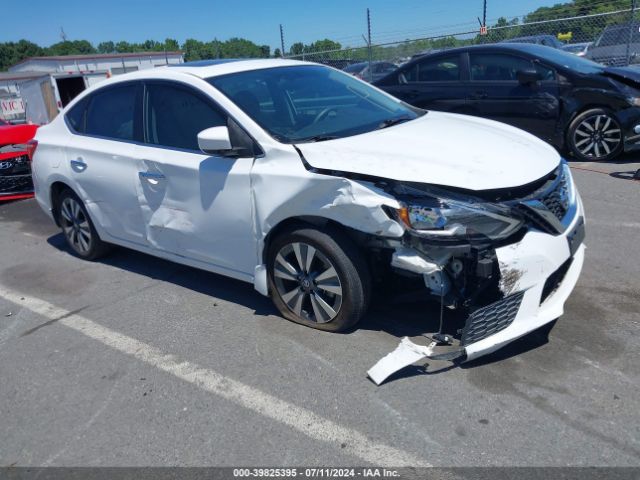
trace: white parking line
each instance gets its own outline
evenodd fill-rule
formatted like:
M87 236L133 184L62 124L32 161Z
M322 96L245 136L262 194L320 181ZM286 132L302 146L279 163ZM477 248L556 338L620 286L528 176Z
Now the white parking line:
M430 467L431 465L422 459L391 446L371 440L358 431L345 427L312 412L214 371L180 359L173 355L167 354L152 346L112 330L81 316L37 298L24 295L0 286L0 297L47 318L76 331L118 351L124 353L196 386L201 389L233 402L245 408L290 427L313 439L328 443L371 464L385 466L416 466Z

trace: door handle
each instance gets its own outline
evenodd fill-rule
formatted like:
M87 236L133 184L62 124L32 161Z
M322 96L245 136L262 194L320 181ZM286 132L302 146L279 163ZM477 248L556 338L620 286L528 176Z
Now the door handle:
M472 96L473 99L485 99L489 96L488 95L486 92L482 91L476 91L478 92L474 92L474 93Z
M161 181L165 179L165 176L161 173L145 171L146 172L139 172L139 178L145 181L149 184L153 186L159 185Z
M73 169L80 172L84 171L87 167L87 165L80 156L79 158L70 161L70 164Z
M146 171L148 172L139 172L139 177L145 179L151 179L156 180L165 179L164 175L160 173L150 172Z

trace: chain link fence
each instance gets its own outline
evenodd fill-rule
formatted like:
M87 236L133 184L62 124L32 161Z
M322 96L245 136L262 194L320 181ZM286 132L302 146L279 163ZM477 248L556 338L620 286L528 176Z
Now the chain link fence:
M457 31L433 31L430 35L419 38L400 40L373 39L371 46L367 44L333 50L315 51L307 48L300 54L287 56L287 58L317 62L348 71L366 80L373 81L416 56L436 52L455 47L503 42L514 42L537 43L557 48L561 48L609 66L623 66L640 63L640 10L635 7L586 15L582 15L578 8L566 11L567 15L562 18L538 20L532 15L510 19L501 18L493 25L487 27L485 34L481 34L478 23L460 24Z

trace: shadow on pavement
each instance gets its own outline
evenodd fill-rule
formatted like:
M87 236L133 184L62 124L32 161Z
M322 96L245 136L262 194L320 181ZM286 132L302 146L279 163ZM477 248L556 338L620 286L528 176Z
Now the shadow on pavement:
M178 264L125 248L115 247L112 253L97 262L154 279L166 282L226 301L253 309L257 316L280 315L269 298L263 296L254 290L252 285L220 275ZM435 302L425 300L417 301L403 301L386 287L375 290L369 311L363 320L353 329L344 333L348 335L359 329L383 332L400 339L404 337L419 337L427 333L438 332L440 317L440 306ZM547 341L549 328L546 333L534 332L510 344L499 351L472 362L459 365L447 363L438 368L414 365L406 368L390 377L385 383L400 379L414 376L439 374L460 366L466 369L498 362L544 345ZM464 321L464 313L444 309L443 322L449 333L463 327ZM68 247L62 233L48 237L47 241L52 247L73 255ZM424 345L430 341L424 337ZM440 366L444 362L437 362Z

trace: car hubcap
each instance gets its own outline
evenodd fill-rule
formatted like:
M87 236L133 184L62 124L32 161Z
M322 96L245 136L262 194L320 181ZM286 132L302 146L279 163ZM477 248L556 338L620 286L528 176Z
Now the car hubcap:
M90 250L92 241L91 230L87 219L78 201L72 198L65 198L62 203L60 212L63 231L67 239L74 249L79 252L84 254Z
M579 124L574 133L574 144L577 150L583 155L588 157L599 158L607 156L619 146L622 140L621 128L615 119L607 115L600 114L588 117Z
M341 305L343 292L340 279L335 268L326 256L310 245L300 242L288 244L281 248L276 256L273 268L275 285L279 295L293 313L305 320L320 323L326 323L334 319L338 313Z

